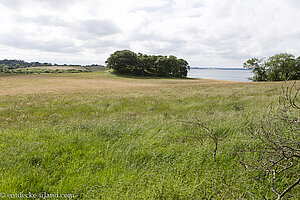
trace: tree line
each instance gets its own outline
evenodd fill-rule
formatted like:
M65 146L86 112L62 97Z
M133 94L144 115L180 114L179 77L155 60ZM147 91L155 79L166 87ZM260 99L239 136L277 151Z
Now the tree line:
M31 62L26 62L22 60L18 60L14 59L13 60L3 59L5 60L0 60L0 67L7 67L9 69L15 69L29 67L46 66L52 66L52 64L50 63Z
M121 74L125 74L139 76L148 76L171 77L186 77L187 73L190 68L188 62L182 59L178 59L177 57L171 55L167 57L168 56L156 55L150 55L139 53L137 54L129 50L123 50L121 51L117 51L110 55L110 56L106 61L107 67L114 70L116 72Z
M54 64L45 62L44 63L38 62L25 62L27 61L12 59L14 60L3 59L5 60L0 60L0 73L36 73L51 73L76 72L84 72L80 70L51 70L49 69L41 71L42 70L35 70L31 69L31 70L25 68L34 67L53 66L62 66L79 67L83 67L88 71L93 71L92 68L104 68L104 66L96 64L86 65L77 65L67 64L59 65L55 63Z
M243 64L245 69L246 68L250 69L253 71L254 75L250 80L257 81L277 81L296 80L300 80L300 56L296 58L295 57L294 55L286 53L281 53L275 55L268 58L262 58L260 59L256 58L252 58L248 60Z

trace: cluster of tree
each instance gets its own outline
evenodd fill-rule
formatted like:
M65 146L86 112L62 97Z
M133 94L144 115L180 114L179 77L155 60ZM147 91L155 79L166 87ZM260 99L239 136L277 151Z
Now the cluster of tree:
M117 51L111 55L106 61L107 67L112 69L116 72L122 74L134 75L139 76L149 76L172 77L186 77L187 73L190 68L188 62L182 59L178 59L174 56L168 56L170 57L159 55L148 55L139 53L137 54L131 51L127 50L123 50L121 51Z
M250 59L244 63L244 67L252 70L254 74L254 76L249 80L258 81L275 81L296 80L300 80L300 56L297 58L291 54L283 53L279 54L277 54L268 58L261 58L263 59L254 58Z

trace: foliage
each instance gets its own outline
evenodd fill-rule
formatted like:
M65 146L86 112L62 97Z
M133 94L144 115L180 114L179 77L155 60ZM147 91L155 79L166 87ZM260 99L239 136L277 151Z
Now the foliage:
M22 60L11 60L3 59L5 60L0 60L0 68L4 66L7 66L9 70L10 69L15 69L28 67L45 66L52 66L52 64L50 63L31 62L26 62Z
M122 51L118 51L111 55L110 56L106 61L107 65L107 67L113 69L117 72L124 74L128 73L130 74L134 74L138 72L138 69L134 66L136 66L138 61L137 56L135 53L128 50L124 50Z
M141 53L137 54L131 51L127 50L123 50L121 51L117 51L111 55L106 61L107 67L115 70L117 73L141 76L149 76L172 77L186 77L189 69L189 65L188 62L182 59L178 59L174 56L161 56L141 54Z
M256 58L252 58L247 61L244 63L244 67L252 70L254 74L254 76L250 79L254 81L275 81L296 80L300 80L300 58L299 56L296 60L293 55L285 53L280 53L282 54L277 54L268 58L268 59L264 58L260 59Z

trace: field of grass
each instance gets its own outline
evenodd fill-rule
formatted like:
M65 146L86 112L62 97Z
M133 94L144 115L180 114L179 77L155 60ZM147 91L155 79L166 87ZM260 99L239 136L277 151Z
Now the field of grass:
M106 69L105 67L93 66L84 67L82 66L40 66L36 67L29 67L24 69L35 70L41 69L46 70L79 70L83 72L89 71L90 72L94 72L105 71Z
M30 67L27 69L42 69L57 70L55 69L60 70L65 70L72 69L85 71L87 70L83 67L79 66L39 66L37 67Z
M277 105L281 83L261 83L239 82L193 79L160 79L119 77L106 72L97 73L20 75L6 75L0 77L0 193L47 193L74 194L77 199L262 199L263 195L269 198L275 198L266 180L255 181L252 175L246 172L236 156L236 148L245 138L247 124L253 119L256 120L269 110L269 105ZM198 141L196 135L203 132L203 128L183 122L199 120L220 134L220 141L215 163L211 150L213 143L209 140Z

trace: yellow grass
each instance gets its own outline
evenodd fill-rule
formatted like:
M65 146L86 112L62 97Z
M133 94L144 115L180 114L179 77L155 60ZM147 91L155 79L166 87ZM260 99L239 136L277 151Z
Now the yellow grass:
M66 70L70 69L83 70L87 70L83 67L77 66L39 66L37 67L30 67L27 69L43 69L54 70L58 69L56 70Z
M134 88L143 88L147 90L151 90L155 88L178 88L201 87L205 87L212 86L221 87L225 85L248 85L252 83L241 82L225 81L198 79L139 79L116 77L112 75L107 75L103 73L93 74L89 73L87 74L73 74L69 75L59 74L49 74L29 75L7 76L0 77L0 95L18 95L44 93L42 94L51 93L64 93L85 92L89 91L93 92L108 90L130 90Z

